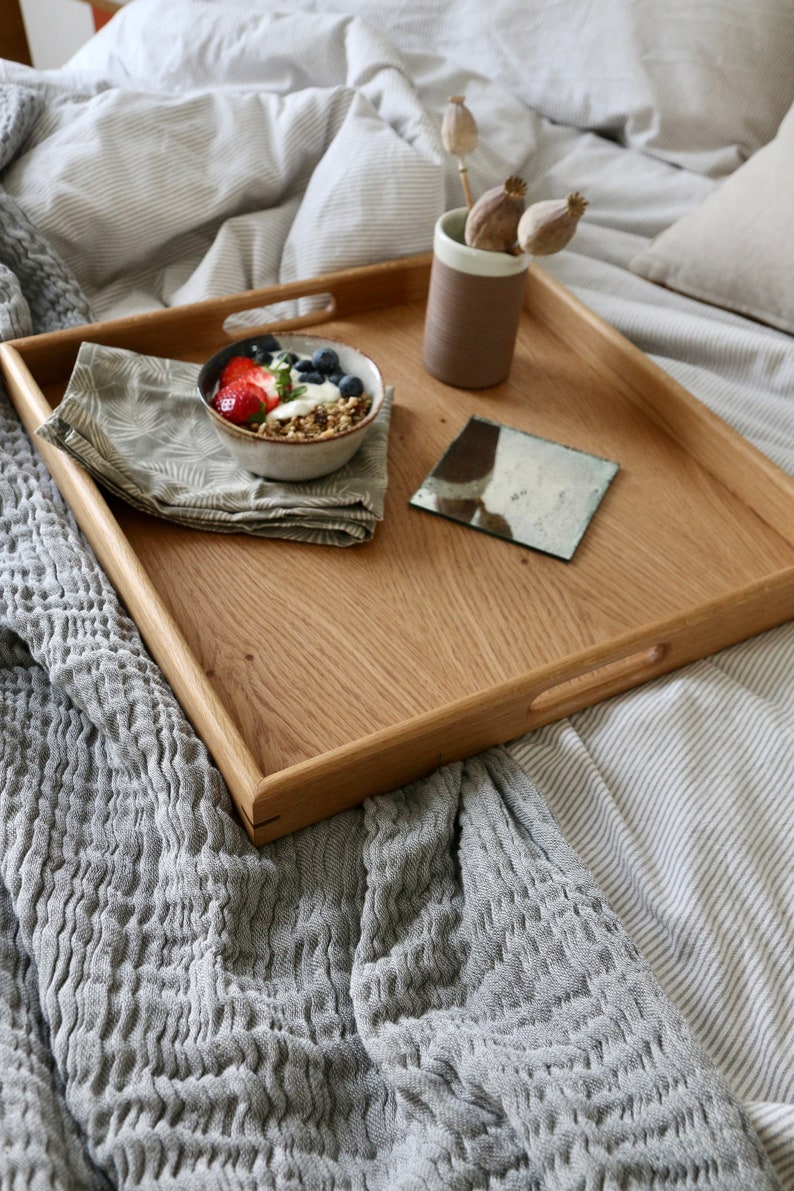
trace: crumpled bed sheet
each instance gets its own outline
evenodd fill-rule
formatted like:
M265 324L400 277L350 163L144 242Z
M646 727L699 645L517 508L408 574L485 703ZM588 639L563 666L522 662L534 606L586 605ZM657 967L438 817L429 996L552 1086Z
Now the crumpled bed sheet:
M683 1096L677 1154L690 1179L711 1093L725 1167L700 1167L701 1185L766 1187L770 1159L783 1186L794 1187L792 777L794 770L794 631L787 625L420 783L257 851L248 845L220 780L92 558L14 416L4 405L2 707L2 1134L10 1187L158 1186L650 1186L641 1150L614 1143L616 1117L597 1093L582 1101L584 1048L557 1062L572 1010L570 959L602 937L620 953L628 983L593 982L613 1015L635 980L645 1000L628 1036L645 1039L648 1089ZM530 200L582 189L592 204L570 248L543 265L782 467L794 475L794 350L791 337L650 285L627 269L636 248L720 184L711 177L582 129L552 123L501 86L495 58L484 52L478 74L432 52L401 48L362 20L282 9L278 14L197 0L135 1L60 72L0 64L4 93L2 337L169 305L428 249L435 216L461 201L457 173L438 142L439 117L449 94L465 93L482 132L469 166L475 192L514 171L527 179ZM669 1162L669 1130L644 1148L644 1161ZM535 1034L546 1005L555 1030Z

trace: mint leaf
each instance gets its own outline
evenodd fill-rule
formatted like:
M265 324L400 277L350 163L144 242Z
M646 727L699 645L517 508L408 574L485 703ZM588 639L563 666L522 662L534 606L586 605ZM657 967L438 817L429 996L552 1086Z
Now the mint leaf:
M303 385L299 385L291 389L291 390L286 396L282 397L282 401L290 401L301 396L307 392L307 386Z

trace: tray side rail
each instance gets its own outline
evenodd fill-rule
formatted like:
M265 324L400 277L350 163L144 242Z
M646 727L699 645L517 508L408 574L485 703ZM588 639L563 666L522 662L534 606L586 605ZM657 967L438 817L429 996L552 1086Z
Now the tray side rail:
M361 802L366 797L397 789L445 764L480 753L613 696L619 695L790 619L794 610L794 565L783 572L757 580L736 593L717 598L689 613L679 614L534 671L405 722L397 730L387 729L263 779L249 808L240 808L244 825L254 843L260 845Z
M211 686L175 622L90 475L69 456L36 435L35 430L52 412L18 352L8 344L0 344L0 362L12 401L85 536L138 627L151 654L175 692L179 702L223 772L235 803L248 807L253 793L263 778L233 720Z
M196 345L201 344L201 361L235 339L265 331L293 331L386 306L425 299L429 280L430 257L426 255L370 266L348 269L304 280L246 291L233 295L142 314L71 327L42 336L32 336L8 341L24 359L40 387L65 382L71 372L81 343L87 341L127 348L143 353L186 360L196 359ZM266 309L289 301L325 298L325 304L288 318L268 318ZM260 323L230 329L225 325L234 316L252 313L264 316Z
M568 344L571 350L592 360L601 370L608 370L613 384L718 480L790 544L794 545L794 481L764 454L669 375L648 356L545 272L533 263L529 271L525 307Z

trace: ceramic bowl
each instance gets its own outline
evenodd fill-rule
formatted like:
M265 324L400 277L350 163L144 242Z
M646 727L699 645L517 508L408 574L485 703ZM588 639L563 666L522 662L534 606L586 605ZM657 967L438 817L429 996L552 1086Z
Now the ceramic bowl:
M362 444L383 403L384 387L379 369L371 359L353 347L335 340L313 336L275 332L281 350L294 352L300 357L311 356L318 348L331 347L337 352L343 373L359 376L373 401L367 416L354 426L329 438L304 441L265 438L230 422L215 411L210 404L218 386L219 377L226 362L234 355L252 356L272 336L261 334L234 341L213 355L202 367L197 381L199 396L221 441L241 466L254 474L271 480L301 482L328 475L348 463Z

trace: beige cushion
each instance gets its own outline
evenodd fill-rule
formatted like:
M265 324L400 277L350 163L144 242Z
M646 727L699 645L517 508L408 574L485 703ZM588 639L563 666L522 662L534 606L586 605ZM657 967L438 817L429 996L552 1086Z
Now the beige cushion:
M631 261L631 269L639 275L710 304L748 315L769 325L794 334L794 106L784 119L774 140L730 176L701 204L662 233Z

